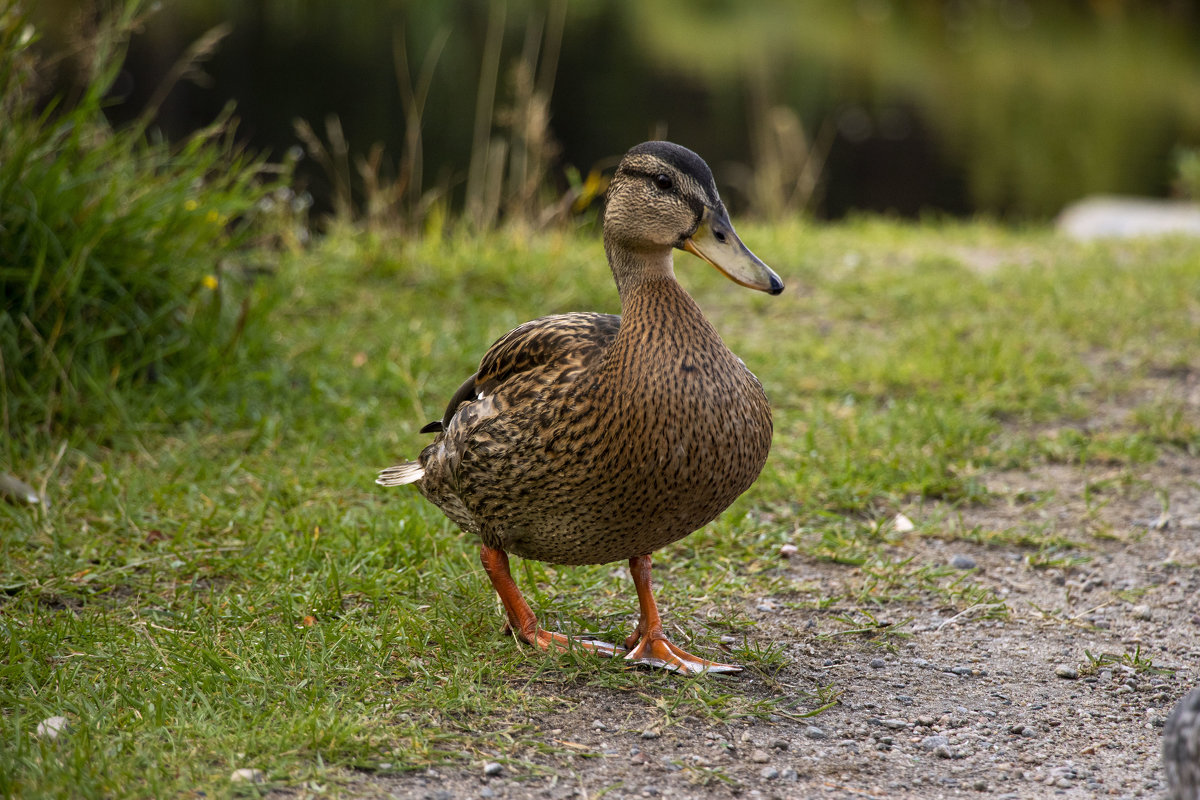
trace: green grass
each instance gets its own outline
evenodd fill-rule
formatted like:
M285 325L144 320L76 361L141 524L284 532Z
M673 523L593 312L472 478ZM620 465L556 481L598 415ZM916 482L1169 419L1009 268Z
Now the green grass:
M237 146L229 113L176 146L166 143L150 129L154 108L132 123L115 128L105 115L123 66L126 43L139 24L140 0L115 3L73 57L88 68L83 87L46 98L55 60L39 50L37 33L15 0L0 0L0 173L0 450L9 458L16 449L69 434L74 439L114 439L134 421L168 424L195 413L223 370L231 371L257 346L258 320L265 315L252 277L273 259L269 250L247 246L265 233L263 206L285 183L290 167L269 166Z
M763 380L777 412L773 455L760 482L719 521L655 557L660 599L680 642L710 653L722 633L746 639L735 652L756 680L681 679L575 654L545 655L499 636L500 615L470 540L412 491L378 489L374 470L415 453L427 438L417 435L495 337L533 316L572 309L618 310L596 232L395 241L341 230L307 253L285 257L267 284L274 355L243 369L227 392L209 395L206 415L172 428L129 424L135 446L114 451L90 442L23 450L5 468L36 486L46 482L49 510L0 503L0 763L0 795L91 797L243 793L227 779L235 767L261 768L274 786L338 780L332 767L390 771L500 757L518 774L543 769L534 763L547 746L527 720L578 705L577 688L587 685L639 699L668 726L686 717L714 720L808 713L836 696L836 687L781 685L785 654L742 615L743 600L770 594L845 620L904 620L906 604L927 600L956 613L1002 616L1005 608L966 575L904 558L905 536L933 535L1021 549L1035 564L1080 554L1090 534L1047 527L986 531L957 526L953 511L1000 501L984 489L987 472L1044 463L1112 463L1131 474L1166 448L1199 448L1197 408L1171 396L1171 378L1200 360L1200 245L1182 241L1088 246L1066 243L1041 230L1009 231L985 225L902 225L864 220L829 228L743 226L744 239L790 282L778 299L738 290L691 256L679 255L677 272L736 350ZM567 569L517 560L515 574L542 620L570 631L624 637L636 609L631 584L608 566ZM806 556L845 565L847 578L839 592L795 582L775 553L789 540ZM916 501L938 501L946 513L903 535L887 521ZM38 720L65 715L72 729L57 745L33 737Z

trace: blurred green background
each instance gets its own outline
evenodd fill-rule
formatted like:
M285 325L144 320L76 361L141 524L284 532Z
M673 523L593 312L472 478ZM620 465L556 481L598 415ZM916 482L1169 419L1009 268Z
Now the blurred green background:
M833 219L861 209L915 216L929 211L1046 219L1071 201L1094 192L1170 196L1179 151L1200 144L1200 10L1181 0L762 0L675 0L467 1L166 0L134 40L109 113L118 119L138 113L189 47L214 26L229 25L225 39L167 95L157 122L174 139L210 122L229 99L236 100L240 137L278 157L300 144L293 121L304 118L329 145L326 117L336 115L346 144L340 181L361 184L354 157L382 144L375 180L404 179L401 193L415 199L434 192L454 209L487 184L480 148L505 157L520 180L565 189L572 175L605 167L635 142L660 135L693 147L712 164L729 206L773 218L800 210ZM78 0L39 0L34 11L52 24L51 45L67 49L87 23ZM336 204L338 166L308 161L298 173L323 210ZM405 86L421 89L423 67L428 78L418 153L406 153L406 122L416 122L418 106L406 101Z

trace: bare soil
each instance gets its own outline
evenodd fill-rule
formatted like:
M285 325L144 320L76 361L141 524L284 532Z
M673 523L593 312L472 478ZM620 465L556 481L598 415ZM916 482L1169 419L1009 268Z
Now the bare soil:
M835 706L813 718L775 715L769 720L718 725L690 717L659 731L653 727L661 717L644 700L593 687L556 690L573 702L554 715L526 721L556 754L520 756L548 767L544 775L485 773L485 764L443 767L415 774L357 777L347 789L355 796L410 798L595 798L599 797L746 798L1161 797L1165 794L1159 753L1162 726L1173 703L1200 680L1200 460L1175 452L1136 470L1136 481L1120 467L1047 465L1031 471L993 474L985 482L1004 502L953 512L964 526L998 531L1040 521L1086 547L1073 552L1087 562L1034 565L1028 549L938 539L911 533L894 545L894 556L932 565L976 563L973 579L1005 600L1007 619L989 619L986 607L958 612L921 601L884 606L887 619L906 622L904 637L822 636L845 629L850 607L815 610L797 594L745 599L747 614L759 623L753 638L783 646L787 664L775 675L710 676L729 683L730 691L765 698L791 693L808 698L797 710L810 709L816 687L833 685L842 691ZM793 557L781 563L795 587L834 587L858 580L857 568ZM908 510L914 520L944 512L931 506ZM1087 654L1118 657L1098 665Z

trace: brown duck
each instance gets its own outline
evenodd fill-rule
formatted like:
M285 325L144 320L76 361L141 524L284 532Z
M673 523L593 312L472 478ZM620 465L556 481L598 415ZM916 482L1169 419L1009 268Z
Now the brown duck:
M377 482L385 486L412 483L462 529L480 536L482 563L505 608L509 626L526 642L546 649L573 646L683 672L741 670L688 654L666 638L652 593L650 554L708 524L755 481L767 458L772 432L771 412L760 382L726 346L673 274L673 249L683 249L709 262L738 284L776 295L784 289L779 277L747 249L735 233L706 162L690 150L668 142L648 142L632 148L622 159L607 191L603 241L620 297L622 314L568 313L529 321L499 339L484 355L478 369L452 396L443 418L422 430L439 434L417 459L382 471ZM640 620L623 648L542 630L509 572L508 553L556 564L591 564L628 559L640 604Z

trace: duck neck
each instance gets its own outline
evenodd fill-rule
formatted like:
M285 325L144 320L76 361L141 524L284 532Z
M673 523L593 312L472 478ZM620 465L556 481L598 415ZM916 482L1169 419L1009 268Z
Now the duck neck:
M622 318L616 349L633 348L639 355L630 357L628 363L659 357L675 359L687 350L704 351L709 359L719 357L726 349L719 336L695 302L676 280L673 271L671 250L645 251L619 248L606 241L606 247L620 294Z
M631 249L621 245L606 236L605 241L606 254L614 276L621 302L623 316L631 311L634 299L638 295L655 286L660 287L665 283L678 285L674 277L672 251L670 247L647 249Z

